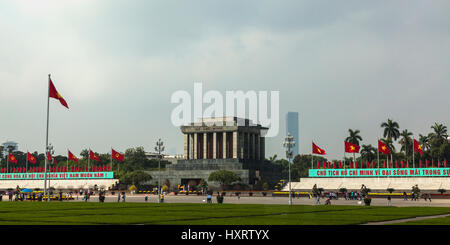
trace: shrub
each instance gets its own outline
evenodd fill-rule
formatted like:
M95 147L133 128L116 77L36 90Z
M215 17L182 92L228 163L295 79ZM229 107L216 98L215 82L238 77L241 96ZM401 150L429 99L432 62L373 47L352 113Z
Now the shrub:
M134 185L132 185L129 187L129 191L136 191L137 189L138 188Z

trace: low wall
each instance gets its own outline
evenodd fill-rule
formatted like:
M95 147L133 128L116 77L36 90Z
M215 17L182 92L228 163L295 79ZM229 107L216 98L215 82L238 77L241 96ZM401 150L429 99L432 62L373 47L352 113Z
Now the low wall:
M349 191L355 190L359 191L363 184L373 191L385 192L388 188L392 188L397 191L402 190L410 191L412 187L417 184L420 189L426 191L432 191L436 192L439 189L445 189L450 191L450 177L400 177L394 178L381 177L377 178L301 178L299 182L292 182L290 187L294 190L302 191L310 191L316 183L318 188L322 188L326 191L336 191L341 188L345 188ZM287 184L283 189L283 191L288 191L288 186Z

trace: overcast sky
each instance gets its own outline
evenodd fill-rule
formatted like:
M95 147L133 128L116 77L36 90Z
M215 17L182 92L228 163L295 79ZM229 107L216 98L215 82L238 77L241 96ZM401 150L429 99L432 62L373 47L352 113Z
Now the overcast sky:
M285 115L287 111L299 111L300 154L311 153L311 140L326 150L331 159L344 157L344 141L349 128L361 130L362 144L376 145L377 138L382 136L381 122L391 118L416 135L431 132L430 127L435 121L450 126L450 1L241 1L179 1L126 1L42 0L38 1L4 0L0 2L0 116L0 141L13 140L19 143L20 150L44 152L45 144L47 77L51 72L54 85L69 104L69 111L52 99L50 106L50 141L54 146L57 154L65 155L67 148L78 155L81 150L89 147L98 152L107 152L112 147L121 151L131 147L142 146L149 152L153 149L158 138L164 140L168 154L183 153L183 137L180 130L172 125L170 119L171 111L176 105L170 103L170 96L177 90L185 90L193 94L193 82L203 82L203 90L217 90L225 94L226 90L280 91L280 130L278 136L266 140L266 157L276 154L284 156L282 144L285 133Z

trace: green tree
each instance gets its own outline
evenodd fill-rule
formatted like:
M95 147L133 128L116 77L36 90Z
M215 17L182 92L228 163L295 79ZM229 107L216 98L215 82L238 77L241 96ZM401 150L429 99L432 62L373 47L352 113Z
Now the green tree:
M138 185L144 182L146 182L152 179L152 176L149 174L141 170L134 170L136 171L128 172L120 176L120 178L119 178L121 183L124 184L130 185L130 184L134 185Z
M359 145L359 141L362 141L362 137L358 134L360 134L360 130L357 129L353 131L354 130L350 129L347 131L349 132L349 136L344 140L353 144ZM355 160L355 153L353 153L353 156Z
M322 162L328 160L325 158L316 156L312 159L313 155L309 154L304 154L306 155L297 155L293 160L291 167L291 178L295 180L295 179L299 179L301 177L307 177L308 175L308 170L311 169L311 163L313 166L312 165L313 169L317 163L317 161ZM289 166L287 161L283 161L279 161L283 164L283 169L282 174L283 172L283 178L287 178L288 176L288 168ZM312 160L314 160L314 162L312 163Z
M448 136L447 131L447 127L442 124L434 123L436 124L430 127L435 131L431 133L432 138L433 138L439 141L439 143L442 143L446 141Z
M345 139L345 141L358 145L359 145L359 142L362 141L362 137L358 134L360 134L360 130L357 129L353 131L354 130L350 129L347 131L349 132L349 136Z
M393 155L395 152L395 145L394 147L392 139L388 138L386 139L381 139L382 142L385 143L390 151L391 159L391 163L393 160Z
M371 145L370 144L368 145L363 145L362 144L360 153L362 158L370 162L374 160L376 157L376 153L377 149Z
M413 135L413 133L408 131L407 128L400 133L401 138L399 142L401 146L401 152L402 150L405 154L405 157L407 157L412 150L412 144L413 144L411 136Z
M225 185L228 185L233 183L234 182L239 181L241 180L239 176L235 173L231 171L225 170L219 170L211 173L208 178L208 181L219 182L221 187L224 188Z
M430 148L430 137L426 135L419 134L419 142L421 146L422 146L424 150L429 150Z
M390 119L387 120L389 121L381 123L381 127L384 128L383 135L384 138L391 139L392 141L396 141L399 137L400 135L399 128L399 124L396 122Z
M390 119L388 119L387 122L383 122L380 127L384 129L383 133L383 137L385 137L387 141L383 143L390 143L390 147L391 146L390 148L388 144L388 147L391 151L391 161L393 161L393 152L395 149L393 145L393 142L397 140L399 137L400 136L399 125L398 123Z

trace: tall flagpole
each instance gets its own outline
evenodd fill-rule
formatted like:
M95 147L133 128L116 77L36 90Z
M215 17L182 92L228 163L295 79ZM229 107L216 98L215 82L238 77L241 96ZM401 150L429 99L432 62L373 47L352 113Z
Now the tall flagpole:
M111 168L110 166L112 172L112 146L111 148L111 153L110 164Z
M26 164L26 173L28 173L28 149L27 151Z
M415 160L414 145L414 140L415 140L413 136L412 152L413 158L413 168L415 168Z
M380 167L379 160L380 162L379 157L379 146L378 146L377 147L377 160L378 168L380 168ZM379 138L376 139L379 141ZM377 141L377 146L378 144L378 143Z
M69 156L67 156L67 160L66 169L67 167L66 171L68 171L68 166ZM68 148L67 150L69 151Z
M89 151L88 164L88 173L90 170L90 154L91 150L89 147Z
M48 85L47 104L47 115L46 134L46 141L45 154L45 158L44 183L44 195L48 194L47 193L47 174L48 156L48 140L49 122L49 104L50 80L50 74L48 74Z

